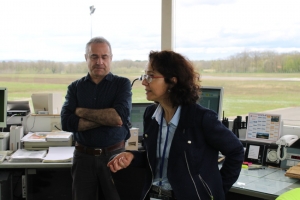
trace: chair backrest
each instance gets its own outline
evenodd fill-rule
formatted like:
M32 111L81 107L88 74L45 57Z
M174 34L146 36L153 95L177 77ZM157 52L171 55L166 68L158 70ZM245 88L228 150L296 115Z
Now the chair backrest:
M300 198L300 188L297 188L290 190L282 194L275 199L277 200L299 200Z

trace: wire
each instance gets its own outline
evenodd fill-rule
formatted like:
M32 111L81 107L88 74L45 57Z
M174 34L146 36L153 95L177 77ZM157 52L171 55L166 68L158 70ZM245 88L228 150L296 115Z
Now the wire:
M12 114L14 115L10 116L11 117L7 119L7 122L12 118L18 114ZM3 134L4 127L2 128L2 132Z
M141 76L138 78L134 79L131 85L131 87L132 87L135 81L138 80L142 80L142 76Z
M30 133L33 128L34 128L36 117L35 115L34 118L33 124L30 130L29 131Z
M55 125L54 127L59 130L62 130L59 128Z

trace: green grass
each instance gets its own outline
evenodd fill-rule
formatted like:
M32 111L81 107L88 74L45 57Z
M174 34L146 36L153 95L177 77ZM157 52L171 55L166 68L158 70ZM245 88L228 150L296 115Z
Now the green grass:
M261 112L274 109L300 106L300 81L277 81L255 80L236 80L232 79L228 80L221 80L222 77L258 77L281 78L299 78L300 74L251 74L218 74L214 73L210 74L206 74L202 74L202 76L209 76L214 78L206 79L202 79L201 85L212 86L223 86L224 88L223 110L225 111L225 116L228 117L246 114L250 112ZM0 77L0 87L8 87L8 100L27 100L31 101L31 94L37 92L62 92L64 98L68 85L73 81L86 75L84 74L66 74L50 75L46 74L41 75L27 74L2 74ZM146 102L144 86L142 86L140 81L136 81L133 86L132 90L133 96L133 102ZM132 81L141 74L125 74L121 76L127 77Z

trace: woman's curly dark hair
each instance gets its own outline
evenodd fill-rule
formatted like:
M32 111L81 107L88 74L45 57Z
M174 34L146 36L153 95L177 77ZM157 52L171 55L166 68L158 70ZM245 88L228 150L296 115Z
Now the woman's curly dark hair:
M191 61L180 54L173 51L163 50L165 51L151 51L149 55L149 63L152 68L162 74L166 83L170 85L170 100L174 107L181 105L186 105L196 103L199 97L200 93L200 73L196 72L193 65ZM177 77L177 83L172 82L173 77Z

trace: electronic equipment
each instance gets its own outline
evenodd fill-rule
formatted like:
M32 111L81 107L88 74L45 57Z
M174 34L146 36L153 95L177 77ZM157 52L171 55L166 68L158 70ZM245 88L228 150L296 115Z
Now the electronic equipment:
M265 144L257 142L258 143L252 142L248 142L247 141L245 154L244 161L253 163L254 164L258 164L263 165L264 161Z
M30 110L29 101L7 101L7 116L27 116L30 112Z
M139 136L143 136L143 130L144 132L143 125L143 116L146 108L151 105L153 104L153 102L149 102L147 103L132 103L132 108L130 116L130 121L133 129L134 128L138 128L138 134Z
M0 87L0 128L5 128L7 124L7 99L8 97L7 88L3 87Z
M201 95L197 103L204 107L205 107L214 111L218 114L218 118L221 122L222 118L222 110L224 87L206 86L202 86L201 89Z
M62 106L62 93L35 93L31 95L35 115L36 114L51 114L49 115L56 114L60 114L60 113Z
M281 162L278 157L277 154L278 148L277 150L277 145L275 144L266 144L265 147L265 151L264 156L265 154L264 158L265 156L264 162L263 164L268 166L279 167L280 167Z
M31 112L27 110L28 111L24 110L9 110L8 112L7 110L7 114L8 118L10 116L26 116Z
M0 151L4 151L8 150L9 142L9 132L0 132Z
M298 140L298 136L294 135L285 135L281 137L276 143L278 145L277 156L279 160L285 160L287 155L287 151L286 147L289 147ZM281 145L285 146L283 148L283 149L282 158L280 154L281 154Z
M285 169L287 169L291 167L295 166L300 163L300 150L299 148L287 147L286 150L286 155L285 160L282 160L280 166L280 168Z

